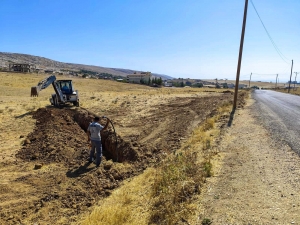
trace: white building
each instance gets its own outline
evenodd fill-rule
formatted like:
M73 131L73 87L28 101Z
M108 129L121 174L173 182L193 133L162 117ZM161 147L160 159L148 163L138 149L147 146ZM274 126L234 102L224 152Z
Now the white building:
M135 73L130 75L127 75L127 81L131 83L141 83L141 79L142 80L146 83L151 79L151 72L143 72L139 73Z
M168 81L165 81L164 84L165 87L172 87L173 86L172 82Z
M243 84L239 84L238 87L240 89L247 88L247 85ZM227 86L229 88L235 88L235 84L231 83L228 83Z

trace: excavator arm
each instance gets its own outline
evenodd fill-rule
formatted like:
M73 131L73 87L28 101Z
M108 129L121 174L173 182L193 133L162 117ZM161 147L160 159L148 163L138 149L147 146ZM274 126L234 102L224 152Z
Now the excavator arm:
M41 90L46 88L56 80L56 77L53 75L50 76L38 82L37 86L31 87L31 97L35 96L39 96L38 95Z
M50 85L52 84L56 94L60 102L64 102L63 95L63 94L59 86L55 81L56 81L56 77L53 75L50 76L38 82L37 86L31 87L31 97L35 96L38 97L39 92L44 89L45 89Z

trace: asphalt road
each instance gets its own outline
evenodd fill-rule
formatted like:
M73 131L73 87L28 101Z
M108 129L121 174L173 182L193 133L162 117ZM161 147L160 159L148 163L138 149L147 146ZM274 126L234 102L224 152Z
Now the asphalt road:
M287 144L296 152L300 155L300 96L293 95L269 90L255 90L251 96L256 100L253 108L257 117L259 122L268 129L273 137L277 141L281 141Z

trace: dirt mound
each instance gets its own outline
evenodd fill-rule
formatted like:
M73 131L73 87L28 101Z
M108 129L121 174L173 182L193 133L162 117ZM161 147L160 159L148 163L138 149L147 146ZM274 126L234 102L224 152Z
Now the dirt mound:
M39 109L33 114L33 118L36 119L36 126L34 130L27 138L24 142L23 148L18 152L17 157L27 160L38 160L45 163L58 162L70 163L71 162L78 162L78 161L88 157L87 149L88 147L87 138L85 133L71 117L66 110L52 109L45 109Z
M51 211L55 211L58 217L67 213L70 217L75 216L84 210L86 210L100 199L110 195L111 191L120 185L122 180L138 174L146 168L147 162L139 159L139 154L137 150L133 149L131 144L124 141L121 137L117 137L118 143L118 147L116 151L116 137L111 129L102 133L102 140L104 149L103 153L104 155L100 168L96 169L95 165L87 162L89 154L89 148L87 140L86 130L94 115L86 110L61 109L53 108L42 108L33 113L33 117L36 121L36 126L32 133L30 133L16 156L26 161L37 163L43 172L43 167L52 168L50 173L44 173L44 172L24 176L17 179L16 182L20 182L34 187L34 195L39 199L28 205L16 204L8 211L1 214L6 220L7 224L13 224L21 219L22 217L42 211L46 208ZM16 216L10 220L9 218L11 214L18 215L18 211L24 211L25 208L26 215ZM115 161L122 162L126 161L130 162L131 166L125 167ZM60 212L56 211L58 207L62 210ZM100 124L105 124L104 119Z
M36 119L36 126L34 130L27 138L24 142L23 148L18 152L17 157L26 160L38 160L45 163L60 162L70 165L79 164L89 156L89 144L88 146L86 131L89 124L95 115L83 109L77 110L49 108L43 108L38 110L33 114L33 118ZM107 131L103 131L102 135L103 153L106 159L111 159L114 161L122 162L127 161L136 161L138 157L137 152L132 149L128 143L125 143L121 137L117 137L111 129ZM102 124L106 123L103 118ZM119 148L117 145L118 142Z

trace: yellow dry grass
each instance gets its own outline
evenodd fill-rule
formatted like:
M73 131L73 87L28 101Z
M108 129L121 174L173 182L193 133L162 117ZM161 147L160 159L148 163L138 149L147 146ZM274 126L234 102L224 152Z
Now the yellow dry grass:
M80 224L85 225L92 225L90 224L99 225L105 224L124 225L133 225L148 224L150 214L147 212L151 211L152 205L151 193L152 189L152 185L154 181L155 176L155 169L149 168L142 174L140 176L136 177L129 181L124 182L124 185L112 193L112 195L99 203L101 205L94 208L93 212L81 221Z
M275 90L283 93L287 93L296 95L300 95L300 88L297 84L294 89L294 85L291 85L290 93L289 91L288 93L288 89L283 89L285 88L279 89L277 89Z
M39 97L30 97L30 88L48 75L8 73L0 73L0 136L1 142L0 155L3 160L10 161L16 161L14 154L20 147L24 139L19 136L25 136L34 129L35 122L31 117L31 112L39 108L50 105L49 101L50 95L55 92L51 86L45 90L41 91ZM224 89L186 88L152 88L140 85L119 83L107 80L85 79L73 77L58 76L58 79L72 79L74 86L79 92L81 106L100 114L104 113L108 110L126 103L130 105L135 113L140 114L147 113L144 109L146 104L148 109L153 105L166 101L170 98L175 98L178 96L196 96L213 95L213 92L220 92ZM153 188L158 179L162 171L151 168L146 170L143 174L127 182L120 188L112 193L110 197L100 202L93 212L82 220L82 224L148 224L152 215L154 205L153 194ZM202 127L196 129L183 147L184 150L190 149L190 154L201 149L207 150L211 148L213 137L219 133L215 127L216 118L208 120ZM3 178L1 182L9 183L25 173L34 173L30 170L21 172L16 169L16 165L11 165L0 169ZM199 154L194 165L200 165L199 163L203 162L203 155ZM21 182L18 187L21 193L26 194L26 187L22 188ZM180 179L181 183L190 182L191 177L187 177L187 181ZM225 113L226 110L221 110L219 114ZM192 209L193 202L188 202ZM59 223L64 223L63 218ZM189 208L186 204L184 207Z
M255 86L257 86L261 88L275 88L276 83L274 82L258 81L251 81L250 83L250 87ZM239 80L239 84L243 84L249 86L249 80ZM231 83L235 84L236 81L234 80L226 80L226 81L228 84ZM277 83L277 87L284 87L285 83ZM205 81L212 82L216 82L216 80L214 79L204 79ZM225 83L225 80L218 80L219 83ZM250 79L250 76L249 77Z

